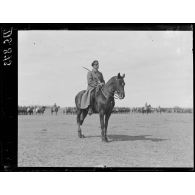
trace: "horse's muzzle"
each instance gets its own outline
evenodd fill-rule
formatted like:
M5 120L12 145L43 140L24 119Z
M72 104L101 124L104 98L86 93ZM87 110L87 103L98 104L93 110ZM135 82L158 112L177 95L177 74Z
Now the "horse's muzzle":
M121 95L119 95L119 99L124 99L125 95L123 94Z
M118 93L119 100L120 99L124 99L125 95L125 93Z

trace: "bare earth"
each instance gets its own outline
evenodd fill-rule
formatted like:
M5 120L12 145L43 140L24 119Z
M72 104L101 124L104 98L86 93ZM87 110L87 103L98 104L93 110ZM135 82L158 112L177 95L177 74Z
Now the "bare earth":
M147 115L139 114L113 114L109 120L108 133L109 143L102 142L100 136L100 127L99 116L95 114L86 118L82 127L83 132L86 138L82 139L78 138L77 134L76 115L63 115L61 110L56 117L47 111L43 116L18 116L18 167L100 167L104 166L111 167L193 167L193 114L151 114Z

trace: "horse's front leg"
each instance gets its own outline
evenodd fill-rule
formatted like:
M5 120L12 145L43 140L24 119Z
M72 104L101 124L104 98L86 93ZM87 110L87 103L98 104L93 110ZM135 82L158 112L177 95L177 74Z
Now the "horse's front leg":
M104 112L100 112L99 117L100 115L101 132L102 140L103 141L107 142L107 140L105 134L105 129L104 116Z
M108 140L107 135L107 131L108 123L111 113L112 112L108 113L105 115L105 138L107 142Z

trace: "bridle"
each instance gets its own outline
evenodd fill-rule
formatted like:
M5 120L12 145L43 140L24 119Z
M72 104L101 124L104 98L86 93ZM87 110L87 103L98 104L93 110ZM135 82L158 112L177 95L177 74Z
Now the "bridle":
M115 92L117 91L111 92L113 93L107 92L109 93L108 97L103 91L101 87L101 91L105 98L108 99L109 97L113 97L115 99L123 99L119 97L118 93Z
M113 97L115 99L123 99L121 98L120 98L119 93L118 95L117 90L111 91L113 92L109 92L108 91L109 95L106 95L104 92L102 87L101 86L101 91L105 98L108 99L109 97Z

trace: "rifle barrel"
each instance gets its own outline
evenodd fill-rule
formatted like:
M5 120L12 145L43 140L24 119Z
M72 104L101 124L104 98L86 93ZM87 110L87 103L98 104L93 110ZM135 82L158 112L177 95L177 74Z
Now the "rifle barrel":
M83 68L89 71L92 71L87 68L82 66Z

